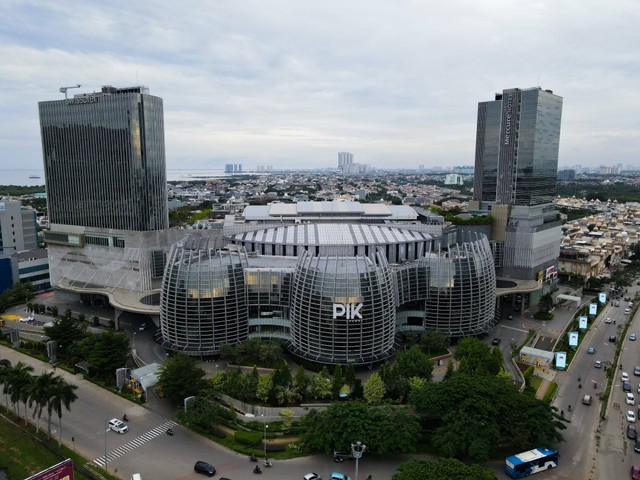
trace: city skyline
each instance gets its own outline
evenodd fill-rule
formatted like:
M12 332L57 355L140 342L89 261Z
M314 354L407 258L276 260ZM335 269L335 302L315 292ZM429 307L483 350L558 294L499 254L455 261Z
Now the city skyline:
M558 167L636 164L640 139L637 135L636 52L627 47L636 44L635 22L640 16L640 5L628 1L616 9L603 9L592 0L580 4L533 2L527 4L460 2L446 5L351 2L347 5L331 2L313 6L281 0L269 4L224 2L203 9L196 3L155 2L153 8L120 3L108 9L96 2L67 2L63 5L40 3L4 2L0 8L4 18L12 18L0 28L2 63L0 78L2 105L0 148L0 167L38 168L42 165L37 103L43 99L65 98L58 88L82 84L68 94L98 91L102 85L126 86L145 85L165 101L167 169L223 169L226 164L242 164L247 171L268 164L278 169L335 167L337 151L352 152L357 163L377 168L411 168L474 164L477 103L506 88L540 86L564 97L563 128Z

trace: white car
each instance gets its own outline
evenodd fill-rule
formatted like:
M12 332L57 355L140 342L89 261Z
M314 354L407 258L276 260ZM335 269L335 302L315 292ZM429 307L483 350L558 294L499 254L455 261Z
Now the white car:
M612 318L610 317L606 317L605 323L609 324L612 323Z
M624 382L628 382L629 380L629 376L627 372L622 372L621 375L621 381Z
M631 393L626 393L626 404L631 405L635 405L635 398L633 394Z
M125 434L128 430L128 426L122 421L118 419L114 418L109 421L109 428L114 431L120 434Z
M631 410L628 410L626 414L626 420L631 423L635 423L636 421L636 417L635 413Z
M320 475L319 475L315 473L312 472L308 473L303 476L303 480L322 480Z

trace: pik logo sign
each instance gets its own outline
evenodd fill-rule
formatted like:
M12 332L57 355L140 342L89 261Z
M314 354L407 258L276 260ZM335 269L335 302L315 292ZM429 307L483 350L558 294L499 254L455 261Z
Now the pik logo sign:
M333 320L344 317L348 320L362 320L362 316L360 312L362 308L363 304L362 303L354 304L349 304L333 303Z

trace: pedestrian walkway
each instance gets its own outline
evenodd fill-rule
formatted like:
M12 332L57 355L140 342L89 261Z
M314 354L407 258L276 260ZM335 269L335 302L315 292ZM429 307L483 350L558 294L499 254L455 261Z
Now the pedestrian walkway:
M107 453L106 457L107 463L119 458L159 436L165 434L168 428L178 427L177 423L173 421L168 421L155 428L117 448L112 451ZM105 456L103 455L92 461L101 468L105 468ZM106 436L109 432L105 432Z

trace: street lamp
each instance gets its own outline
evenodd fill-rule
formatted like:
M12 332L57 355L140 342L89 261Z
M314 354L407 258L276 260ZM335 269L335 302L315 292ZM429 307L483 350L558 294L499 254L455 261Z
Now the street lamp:
M351 444L352 455L356 461L355 476L355 480L358 480L358 474L359 460L362 456L366 449L366 445L362 444L359 440L355 444Z
M267 451L266 438L266 434L268 426L267 422L266 424L265 422L264 429L264 442L263 440L264 446L264 451L265 461L267 457Z
M108 468L107 447L107 434L110 430L108 425L108 421L109 420L105 419L105 430L97 433L100 434L104 435L104 464L105 472L109 473L108 472ZM75 441L74 443L74 451L75 449Z

